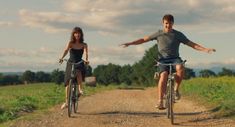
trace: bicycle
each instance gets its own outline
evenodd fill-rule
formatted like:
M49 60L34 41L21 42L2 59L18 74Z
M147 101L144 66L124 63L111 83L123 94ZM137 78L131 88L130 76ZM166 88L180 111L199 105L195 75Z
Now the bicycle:
M75 67L75 65L78 65L84 62L83 60L80 61L76 63L70 62L69 60L65 59L62 60L69 62L68 63L72 65L71 73L71 77L69 81L68 90L68 116L71 117L72 111L73 109L74 113L77 113L78 105L78 100L81 95L81 94L78 93L77 82L76 75L77 75Z
M164 65L162 66L169 66L169 72L167 82L167 86L166 91L164 95L164 101L165 107L167 110L166 112L167 118L171 120L171 124L174 124L174 113L173 109L175 101L174 89L175 79L175 75L177 74L173 73L173 67L179 64L185 65L186 60L185 60L180 63L166 63L156 62L158 63L154 66Z

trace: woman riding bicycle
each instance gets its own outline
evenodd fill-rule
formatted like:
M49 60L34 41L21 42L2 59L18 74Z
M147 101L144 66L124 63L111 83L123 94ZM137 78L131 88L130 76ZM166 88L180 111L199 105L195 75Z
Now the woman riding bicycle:
M180 63L182 61L179 54L179 47L181 43L193 48L194 49L208 53L214 52L217 50L210 48L206 48L189 40L184 34L174 29L173 30L174 18L172 15L168 14L162 18L163 30L160 30L153 34L149 36L147 36L141 39L132 42L121 44L125 47L129 46L130 45L136 45L140 44L145 43L152 40L157 40L158 47L158 51L159 51L158 55L160 62ZM158 84L158 92L159 96L158 101L159 101L157 106L159 109L163 109L163 100L164 90L166 89L166 85L168 74L168 72L167 67L161 65L160 70L160 76ZM175 94L176 100L180 100L179 87L181 82L183 78L184 72L184 66L180 64L181 65L176 65L176 74L175 81L176 79L175 90Z
M68 89L69 79L71 78L71 74L72 64L70 63L75 63L81 61L82 59L83 54L85 51L85 64L88 64L88 47L86 43L84 43L83 31L82 30L80 27L75 27L72 31L70 40L65 48L65 49L62 56L59 60L59 64L63 62L63 58L67 55L68 51L70 54L70 56L66 66L65 77L64 81L66 89L65 87L66 98L65 101L61 107L61 109L63 109L67 107L68 101L67 96L68 98ZM83 94L82 87L82 82L83 80L84 82L86 69L84 63L82 63L75 67L76 71L77 69L77 75L78 91L79 94Z

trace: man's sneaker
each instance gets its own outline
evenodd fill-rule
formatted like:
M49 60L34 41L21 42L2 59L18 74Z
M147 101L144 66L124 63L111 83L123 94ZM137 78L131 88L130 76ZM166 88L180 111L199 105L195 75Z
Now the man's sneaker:
M164 110L165 108L162 101L158 103L155 107L159 109L160 110Z
M181 96L178 90L177 90L174 92L175 96L175 100L180 100Z
M64 109L68 107L68 104L67 103L63 103L61 107L61 109Z

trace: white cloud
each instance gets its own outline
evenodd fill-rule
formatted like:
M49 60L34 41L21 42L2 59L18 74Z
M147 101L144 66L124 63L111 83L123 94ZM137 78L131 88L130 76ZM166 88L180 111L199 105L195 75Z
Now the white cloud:
M190 67L193 68L203 68L201 69L205 68L210 69L208 68L219 67L235 67L235 58L231 58L220 62L211 62L213 61L207 62L191 62L187 65Z
M0 63L1 69L0 67L0 72L6 72L13 71L11 72L22 71L28 70L35 71L43 71L50 72L55 69L60 68L61 68L57 62L58 61L52 61L46 60L44 61L29 61L31 62L27 61L4 61Z
M58 54L58 51L54 50L44 47L40 47L39 49L33 50L24 50L12 48L0 48L0 56L3 57L7 57L12 56L10 57L25 58L33 58L37 57L38 58L48 56L46 57L52 56Z
M142 46L136 46L134 47L125 48L119 47L108 47L96 48L92 48L89 50L90 54L89 56L91 64L94 66L101 64L107 64L109 63L120 64L122 65L127 63L131 64L141 59L144 54L145 50L146 49Z
M230 25L235 19L235 13L234 9L235 3L234 1L227 0L223 1L219 0L180 0L176 1L166 0L137 0L134 2L131 0L86 0L68 0L63 3L64 11L66 12L38 12L30 10L22 9L19 13L22 21L26 26L38 28L42 29L47 32L62 32L70 29L74 26L78 24L84 28L93 31L95 31L102 34L106 33L125 34L123 33L134 34L141 33L144 31L154 31L158 28L161 28L161 20L162 16L166 13L171 13L175 16L176 24L184 26L189 26L188 29L195 29L194 27L195 23L198 26L204 25L205 26L212 24L218 28L211 31L214 32L220 32L221 29L229 29L229 32L231 31L235 31L234 29L230 29ZM198 31L202 31L203 27L198 27L201 29ZM219 26L223 23L223 28Z
M46 32L50 33L63 32L68 30L66 28L58 27L55 26L56 23L65 23L69 21L73 21L74 20L71 15L70 17L69 14L63 14L59 12L35 12L24 9L23 9L19 11L19 14L21 18L23 25L34 28L38 28L42 29Z
M0 21L0 27L5 26L13 26L15 24L13 22L7 21Z

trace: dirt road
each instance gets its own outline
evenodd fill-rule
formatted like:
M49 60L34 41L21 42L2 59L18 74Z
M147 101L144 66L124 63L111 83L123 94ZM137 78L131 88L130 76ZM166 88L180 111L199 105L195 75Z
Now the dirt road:
M40 118L28 121L19 120L16 124L11 126L24 127L167 127L171 126L170 121L166 118L165 111L157 111L154 107L156 103L156 88L151 88L146 90L118 90L108 91L90 96L86 97L80 99L79 104L79 113L74 115L71 119L67 117L67 110L61 110L59 105L53 108L50 113ZM235 126L235 121L227 119L211 119L211 114L203 106L199 106L191 101L190 101L183 98L175 104L175 111L176 113L175 118L176 126L207 126L230 127Z

